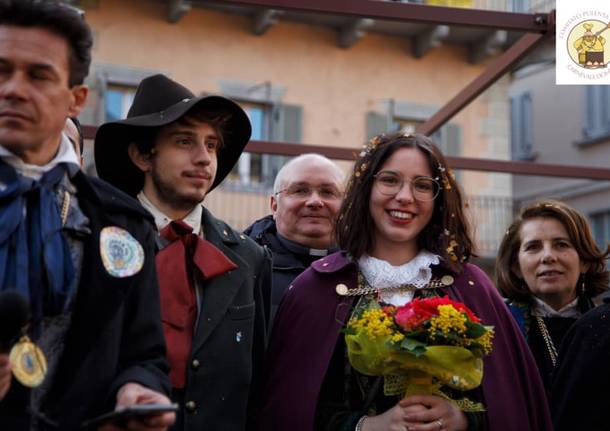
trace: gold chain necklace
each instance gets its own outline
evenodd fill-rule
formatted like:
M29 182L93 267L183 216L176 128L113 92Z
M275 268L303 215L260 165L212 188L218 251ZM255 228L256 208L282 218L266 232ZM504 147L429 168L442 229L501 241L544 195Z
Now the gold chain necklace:
M62 206L60 215L61 219L62 226L64 226L67 220L67 219L69 208L71 197L70 193L66 190L64 192L64 196L62 202Z
M404 284L389 288L380 289L370 286L361 273L358 273L358 287L350 290L346 285L341 283L336 286L336 293L341 296L354 296L367 295L379 292L381 290L404 291L413 291L418 289L418 287L412 284ZM419 289L436 289L436 288L449 286L454 283L454 278L450 275L446 275L438 279L433 279L425 286Z
M15 378L22 384L27 387L33 388L39 386L44 380L47 373L47 360L44 353L27 335L23 335L20 339L11 349L9 355L9 359L12 366L12 372ZM63 198L60 212L61 224L65 226L69 210L71 195L66 189L63 194Z
M535 316L535 318L548 351L553 367L555 367L557 360L558 355L554 344L546 325L543 320L540 316Z

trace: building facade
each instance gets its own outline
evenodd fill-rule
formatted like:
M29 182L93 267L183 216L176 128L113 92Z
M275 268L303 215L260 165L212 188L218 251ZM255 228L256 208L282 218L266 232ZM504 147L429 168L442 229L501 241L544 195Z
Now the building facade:
M253 139L349 148L355 152L375 133L400 130L410 132L480 74L490 60L509 45L505 32L374 20L222 5L200 1L99 0L79 2L94 30L94 62L89 80L91 99L81 122L94 125L125 116L139 80L161 71L199 94L208 93L231 97L247 110L253 125ZM510 159L508 78L504 78L489 89L433 136L447 155ZM206 198L206 205L220 217L241 229L269 211L269 196L275 174L286 159L279 156L249 153L244 155L228 179ZM512 185L509 175L464 171L456 173L469 200L481 255L491 257L512 214ZM460 1L458 6L477 7L479 2ZM341 162L347 171L350 162Z

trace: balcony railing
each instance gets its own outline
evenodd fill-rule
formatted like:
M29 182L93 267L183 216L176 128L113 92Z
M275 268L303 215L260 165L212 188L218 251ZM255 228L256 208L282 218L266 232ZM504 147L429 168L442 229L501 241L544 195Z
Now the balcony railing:
M481 257L495 257L501 241L505 233L507 228L513 220L513 200L509 197L485 196L468 196L468 212L476 241L476 253Z

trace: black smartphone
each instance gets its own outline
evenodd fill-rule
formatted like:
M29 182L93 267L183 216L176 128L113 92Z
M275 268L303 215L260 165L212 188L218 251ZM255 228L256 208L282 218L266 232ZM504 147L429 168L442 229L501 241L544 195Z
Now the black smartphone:
M81 424L82 428L87 429L94 429L104 424L110 423L121 424L125 423L130 419L137 418L141 418L158 415L169 412L176 412L179 408L178 404L140 404L123 407L118 409L101 415L86 421Z

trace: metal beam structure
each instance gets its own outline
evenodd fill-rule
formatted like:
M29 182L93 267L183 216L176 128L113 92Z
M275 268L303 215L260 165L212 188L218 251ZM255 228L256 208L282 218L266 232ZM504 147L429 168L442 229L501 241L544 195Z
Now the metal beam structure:
M528 32L491 64L473 81L423 124L418 127L418 132L429 135L437 130L463 108L506 73L518 62L555 31L555 16L554 11L548 14L528 14L472 9L466 9L372 0L335 0L331 2L324 0L223 0L224 4L231 4L264 7L271 7L275 9L364 17L371 19L381 19L433 24L440 28L450 25L493 28L499 36L501 30ZM414 44L416 57L418 44ZM477 56L472 54L473 60ZM431 38L431 43L435 41Z
M474 80L418 129L420 133L431 134L506 73L516 64L555 31L555 16L554 11L549 14L529 14L454 8L374 0L270 0L222 0L222 4L229 4L260 7L264 10L295 11L349 16L359 18L404 21L434 25L449 25L464 26L523 32L527 33L502 55L496 59ZM595 168L580 166L536 163L460 157L447 157L448 163L455 169L459 169L525 175L597 180L610 180L610 169ZM309 152L316 152L338 160L354 160L360 149L356 149L277 142L261 141L250 141L245 150L250 152L294 156ZM94 126L84 126L85 139L93 139L98 128ZM170 1L175 5L183 5L183 1Z
M318 13L396 21L406 21L415 23L463 26L525 32L546 33L548 29L548 14L531 14L462 8L457 8L375 0L229 0L217 1L213 0L206 3L217 3L259 7L304 12Z
M569 165L547 164L524 162L458 157L447 157L448 164L454 169L460 169L478 171L525 175L558 177L579 179L602 180L610 180L610 169L595 168ZM336 160L353 161L362 149L323 146L267 141L250 141L245 150L253 153L270 154L288 156L296 156L306 153L319 153ZM96 126L83 126L85 139L93 139L97 130Z
M446 157L449 165L454 169L461 169L479 171L525 175L532 175L595 180L610 180L610 169L596 168L576 166L552 164L542 164L536 163L460 157ZM275 154L289 156L295 156L310 152L321 153L332 159L354 161L361 149L283 143L264 141L250 141L245 150L256 153Z
M431 135L456 114L511 69L513 65L531 51L545 39L546 35L529 33L523 36L513 45L499 57L494 60L484 71L428 120L424 123L417 127L417 132L426 135Z

